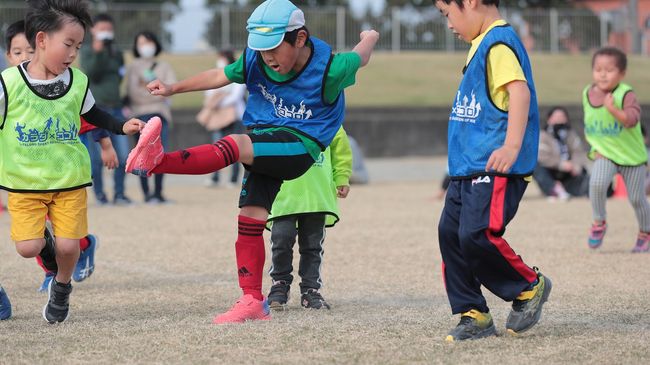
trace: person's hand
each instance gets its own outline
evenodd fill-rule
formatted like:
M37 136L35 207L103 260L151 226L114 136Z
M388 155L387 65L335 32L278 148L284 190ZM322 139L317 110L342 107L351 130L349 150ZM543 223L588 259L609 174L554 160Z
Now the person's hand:
M373 30L365 30L360 33L360 40L363 40L370 37L370 38L374 38L374 41L377 41L379 38L379 34L377 31Z
M147 84L146 86L152 95L164 96L167 97L173 95L172 89L170 85L168 85L157 79L156 79Z
M134 118L133 118L129 120L123 125L123 132L127 135L132 135L139 132L143 129L146 124L141 120Z
M338 186L337 189L337 197L342 198L346 198L349 193L350 189L350 186L345 185L343 186Z
M486 165L485 170L486 172L490 172L492 170L499 173L507 173L512 167L517 158L519 151L517 148L505 145L492 152L492 153Z
M562 161L559 166L559 170L565 172L572 172L574 168L573 163L570 161Z
M104 166L110 170L115 169L118 165L119 164L117 155L115 149L111 146L105 150L102 146L101 155L101 159L103 163Z
M608 93L605 97L604 102L604 104L608 111L612 112L612 111L617 109L615 105L614 98L614 97L612 93Z

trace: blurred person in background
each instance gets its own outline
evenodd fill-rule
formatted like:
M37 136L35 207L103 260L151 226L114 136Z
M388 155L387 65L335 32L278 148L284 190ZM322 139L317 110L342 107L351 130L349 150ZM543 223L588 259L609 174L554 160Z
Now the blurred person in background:
M170 98L163 98L151 94L146 87L149 82L158 79L165 83L171 84L176 82L176 76L170 64L157 58L162 51L162 47L156 35L149 31L143 31L135 35L133 49L134 61L128 65L126 73L127 81L127 98L130 116L146 121L156 116L162 120L162 130L161 137L164 148L168 148L169 131L171 120L171 113ZM139 177L145 202L150 203L163 203L167 202L162 193L163 187L163 174L154 174L154 192L150 191L147 177ZM140 135L136 133L135 138L137 144Z
M89 82L98 107L111 115L118 120L123 120L124 116L122 112L122 101L120 97L120 84L124 74L124 63L122 53L115 48L114 41L115 36L114 29L114 19L106 13L100 13L94 17L91 32L92 39L91 44L81 48L80 65L89 78ZM113 203L119 205L128 205L132 201L125 195L125 163L129 150L129 142L127 136L110 133L110 139L117 154L119 166L114 170L114 188ZM101 205L109 203L103 184L101 151L98 143L91 139L86 139L83 143L87 145L91 159L91 166L94 190L97 203Z

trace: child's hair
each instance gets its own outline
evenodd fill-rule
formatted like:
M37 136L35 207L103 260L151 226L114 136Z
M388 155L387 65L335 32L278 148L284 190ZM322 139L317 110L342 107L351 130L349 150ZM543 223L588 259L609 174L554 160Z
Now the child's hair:
M433 0L434 5L437 1L441 1L448 5L452 2L455 2L462 10L464 7L463 0ZM494 5L498 8L500 0L482 0L482 4L487 5Z
M551 116L551 115L557 111L561 111L567 118L567 120L570 120L569 112L568 112L567 108L566 108L562 106L554 106L550 108L547 114L546 119L547 121Z
M289 32L286 32L283 41L288 43L292 46L295 46L295 44L297 40L298 33L301 31L305 31L307 35L307 39L309 39L310 35L310 33L306 26L302 26L302 27Z
M136 58L140 58L141 56L137 48L137 41L140 36L142 36L146 39L154 43L156 48L155 56L159 55L162 50L162 46L159 41L157 37L153 32L149 31L141 31L134 37L133 48L133 53Z
M13 38L20 34L25 33L25 20L19 20L9 25L6 30L5 35L6 52L9 54L11 47L11 45Z
M114 20L112 16L107 13L99 13L93 17L93 24L95 24L99 22L108 22L112 24L114 24Z
M25 34L32 48L36 49L36 36L38 32L50 33L60 30L66 22L73 22L77 23L83 27L85 32L92 23L88 10L88 6L85 0L27 0L29 9L25 17Z
M621 50L615 47L604 47L597 50L594 54L592 58L592 69L598 56L610 56L615 59L616 67L622 72L626 71L627 65L627 57L625 53Z

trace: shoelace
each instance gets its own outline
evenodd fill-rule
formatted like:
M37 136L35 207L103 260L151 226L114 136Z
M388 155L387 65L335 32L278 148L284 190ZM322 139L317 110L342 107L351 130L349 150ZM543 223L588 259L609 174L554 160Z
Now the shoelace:
M469 316L461 316L460 321L459 320L458 326L467 325L471 324L473 321L475 319Z
M63 309L65 307L69 304L69 295L71 291L66 288L58 287L58 285L52 286L51 298L52 304L56 305L59 309Z

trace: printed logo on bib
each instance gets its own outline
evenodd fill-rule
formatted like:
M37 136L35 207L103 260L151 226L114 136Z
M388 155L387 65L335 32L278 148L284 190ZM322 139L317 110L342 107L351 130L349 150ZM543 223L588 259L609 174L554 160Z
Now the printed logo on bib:
M15 130L17 135L16 137L21 144L25 146L34 145L42 145L58 143L62 143L67 144L72 143L76 143L79 131L75 123L68 123L66 127L57 117L56 124L51 117L46 122L42 129L36 128L31 128L27 129L27 124L16 123Z
M299 106L291 105L290 108L284 104L284 100L281 98L279 98L275 95L268 92L265 86L258 84L258 86L261 90L261 92L265 99L273 104L274 109L277 116L281 118L287 118L292 119L305 120L310 119L313 114L311 110L306 108L304 101L305 100L301 101Z
M479 115L481 111L481 104L476 102L476 97L472 89L471 102L467 95L462 96L462 104L461 101L461 95L460 91L458 91L455 105L453 106L450 118L451 121L474 123L476 122L476 119Z
M617 121L613 123L605 125L606 123L602 121L596 121L585 126L585 134L592 136L618 136L623 130L623 125Z

